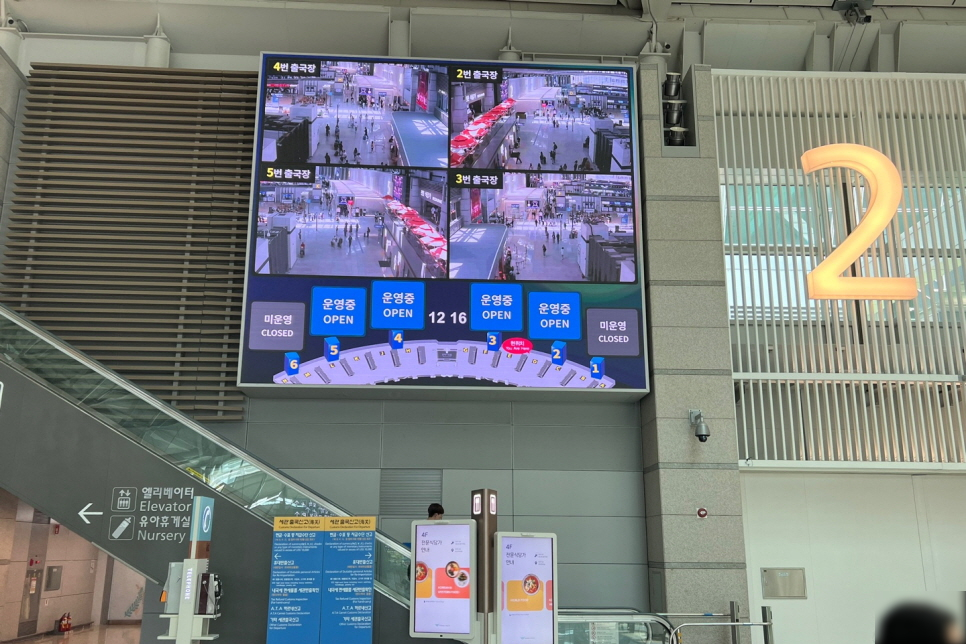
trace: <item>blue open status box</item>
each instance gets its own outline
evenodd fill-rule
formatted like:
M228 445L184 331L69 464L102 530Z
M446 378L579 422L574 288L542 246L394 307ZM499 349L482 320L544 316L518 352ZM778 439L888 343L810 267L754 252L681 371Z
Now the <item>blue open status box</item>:
M378 329L419 330L425 327L425 286L424 282L400 281L372 281L372 299L371 328Z
M528 335L531 340L580 340L582 336L581 313L581 303L580 292L530 292L528 306Z
M522 331L524 327L523 289L520 284L472 283L470 289L470 329L476 331Z
M316 336L331 335L335 336L356 337L364 336L366 332L366 289L353 287L313 287L311 295L310 320L309 333Z

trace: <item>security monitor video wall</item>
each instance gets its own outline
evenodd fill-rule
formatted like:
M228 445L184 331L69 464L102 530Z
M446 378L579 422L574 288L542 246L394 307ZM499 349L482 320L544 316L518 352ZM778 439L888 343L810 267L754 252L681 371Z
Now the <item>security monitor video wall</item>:
M244 386L356 387L361 386L512 387L646 390L640 196L637 183L634 68L317 57L265 54L262 58L244 335L239 383Z

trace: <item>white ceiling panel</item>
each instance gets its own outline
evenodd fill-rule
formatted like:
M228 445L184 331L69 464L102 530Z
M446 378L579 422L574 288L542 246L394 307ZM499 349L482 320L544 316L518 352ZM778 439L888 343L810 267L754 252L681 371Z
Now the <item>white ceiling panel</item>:
M179 4L164 3L158 7L163 24L178 25L167 32L172 43L172 50L182 53L217 53L225 55L245 55L260 51L273 51L370 55L387 54L388 45L389 8L368 5L347 6L303 3L297 8L250 7Z
M31 32L40 33L93 34L113 36L141 36L154 32L157 18L156 6L141 2L115 2L108 0L7 0L6 5L8 12L26 22Z
M341 5L324 3L240 2L205 3L170 0L163 2L92 0L8 0L7 5L12 14L26 21L31 32L136 36L153 33L158 15L176 53L215 53L223 55L249 55L264 50L274 50L377 55L387 53L389 8L373 4Z
M578 54L592 51L600 55L621 56L636 56L641 50L647 38L651 23L631 19L589 15L583 16L577 21L559 21L558 17L546 15L542 17L515 13L513 23L514 39L519 35L522 43L526 43L528 51Z
M425 9L413 9L410 16L411 52L414 57L493 58L495 53L505 45L510 24L510 12L488 12L484 15L470 11Z
M966 15L961 9L954 7L922 7L919 11L923 20L930 21L937 21L960 23L966 22Z
M888 20L898 21L909 20L921 20L921 15L917 8L903 7L895 7L891 6L887 7L876 8L877 11L881 13L884 18Z
M598 55L615 56L637 56L646 40L649 23L610 16L560 13L509 11L501 12L480 12L458 9L413 9L410 17L412 49L413 56L442 56L458 58L491 58L505 45L511 24L514 45L529 52L572 54L585 54L591 51Z
M966 25L950 25L903 23L900 27L897 35L899 56L898 72L910 72L966 73Z
M743 24L711 21L704 28L704 63L716 68L774 70L800 70L804 68L804 61L815 27L809 24Z

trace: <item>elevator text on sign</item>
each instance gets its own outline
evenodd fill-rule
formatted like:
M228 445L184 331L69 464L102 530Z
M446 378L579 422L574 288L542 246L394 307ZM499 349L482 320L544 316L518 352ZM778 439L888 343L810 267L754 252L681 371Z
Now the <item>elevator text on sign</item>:
M808 150L801 158L803 170L807 173L835 167L847 168L859 172L865 180L869 195L868 208L860 223L830 255L807 275L808 296L812 299L883 300L912 300L918 295L915 278L891 277L844 277L843 273L851 267L891 222L902 199L902 180L896 166L881 153L869 147L852 144L832 144Z

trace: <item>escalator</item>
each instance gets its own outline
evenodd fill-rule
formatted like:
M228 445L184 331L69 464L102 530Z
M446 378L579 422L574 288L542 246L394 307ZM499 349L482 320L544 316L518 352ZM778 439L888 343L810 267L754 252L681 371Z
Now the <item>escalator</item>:
M211 496L217 499L209 569L221 573L227 593L222 616L212 630L231 643L265 642L273 517L347 515L344 510L224 440L186 416L0 305L0 451L0 485L158 584L163 583L168 563L187 557L187 507L193 495ZM385 644L407 641L409 550L382 534L377 534L374 642Z
M157 583L163 583L168 563L188 557L185 508L195 494L216 498L209 570L220 573L226 590L221 617L211 629L224 641L240 644L265 642L273 517L345 515L346 511L223 439L0 304L0 486ZM412 642L408 635L409 550L389 537L377 532L373 644ZM560 644L648 644L667 641L670 625L657 615L597 610L560 612ZM153 635L144 630L141 642L152 641Z

